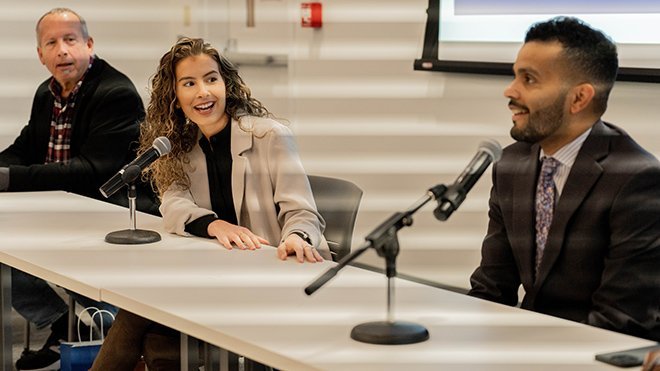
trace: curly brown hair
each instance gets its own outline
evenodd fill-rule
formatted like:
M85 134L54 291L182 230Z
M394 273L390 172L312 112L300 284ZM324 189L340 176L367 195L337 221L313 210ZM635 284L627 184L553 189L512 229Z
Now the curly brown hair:
M177 107L175 67L185 58L206 54L217 62L220 74L226 86L226 112L233 120L246 115L265 117L273 117L258 99L252 98L250 90L239 75L237 67L201 38L190 38L184 37L179 39L161 59L157 70L151 79L151 96L147 109L145 121L141 124L140 145L138 153L142 153L151 148L155 139L161 136L167 137L171 144L171 151L150 166L150 170L143 175L151 181L153 187L161 196L173 183L187 190L190 186L190 181L184 170L184 164L189 162L187 154L192 150L198 139L198 129L196 125L187 120L181 108ZM246 127L241 129L249 131Z

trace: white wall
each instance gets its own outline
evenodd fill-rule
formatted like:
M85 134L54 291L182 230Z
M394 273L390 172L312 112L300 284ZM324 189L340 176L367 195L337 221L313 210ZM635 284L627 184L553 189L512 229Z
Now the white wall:
M177 35L204 36L220 49L225 48L240 61L259 59L250 57L267 55L284 57L287 66L263 67L248 65L241 67L242 74L258 98L278 116L287 119L297 136L301 154L308 173L340 177L354 181L365 191L354 240L358 245L369 231L394 212L404 210L424 194L427 188L439 183L451 183L471 158L482 140L492 138L503 144L509 143L510 115L501 92L511 78L504 77L413 71L413 59L420 57L426 14L427 0L323 0L324 26L319 30L299 27L300 0L255 0L255 28L246 27L246 0L129 1L119 0L111 2L77 0L66 3L87 18L99 54L129 75L147 99L147 79L154 71L158 59L171 45ZM428 205L415 215L413 226L400 232L401 252L398 261L399 272L429 280L466 288L470 274L479 261L479 251L487 221L487 200L490 180L487 174L479 181L462 206L446 223L437 222L432 215L432 205ZM26 121L35 86L48 75L36 58L33 24L41 14L61 2L33 0L14 2L4 0L0 7L0 69L4 84L0 85L0 147L8 145ZM643 146L660 155L660 130L656 122L660 115L660 84L618 83L614 90L606 119L627 129ZM359 260L383 268L383 261L370 251Z

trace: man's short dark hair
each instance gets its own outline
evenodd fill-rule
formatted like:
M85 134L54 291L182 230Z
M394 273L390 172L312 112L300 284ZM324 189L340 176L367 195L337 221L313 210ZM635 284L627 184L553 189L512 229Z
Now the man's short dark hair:
M618 59L616 46L610 38L599 30L594 29L579 19L571 17L559 16L543 22L536 23L529 29L525 38L525 43L532 41L547 42L557 41L563 46L566 63L576 80L585 80L594 86L596 93L593 99L595 111L600 114L604 113L607 107L607 101L618 71Z

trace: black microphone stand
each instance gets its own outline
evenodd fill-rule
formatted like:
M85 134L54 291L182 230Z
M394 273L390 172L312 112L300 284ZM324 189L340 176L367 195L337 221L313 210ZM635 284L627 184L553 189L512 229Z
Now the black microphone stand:
M370 248L374 248L380 257L386 258L386 275L388 279L387 304L387 317L386 321L367 322L354 327L351 332L351 338L358 341L374 344L387 344L392 345L417 343L427 340L429 336L428 330L419 324L402 321L395 321L393 312L394 292L394 278L396 274L396 259L399 253L399 245L397 233L400 229L412 225L412 215L432 199L441 199L448 189L445 185L440 184L432 188L421 198L405 211L401 212L396 212L367 235L365 244L339 261L337 265L329 269L304 290L309 296L333 277L345 266Z
M108 233L105 237L105 242L116 244L143 244L156 242L161 240L161 236L155 231L136 229L136 205L137 193L135 183L141 172L140 168L136 164L126 168L122 176L122 181L127 184L129 209L129 224L131 228Z

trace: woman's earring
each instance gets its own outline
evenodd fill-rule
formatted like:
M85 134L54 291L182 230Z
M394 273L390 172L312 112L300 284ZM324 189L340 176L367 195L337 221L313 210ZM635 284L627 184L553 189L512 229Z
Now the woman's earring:
M185 124L190 126L191 125L195 124L187 117L186 118Z

